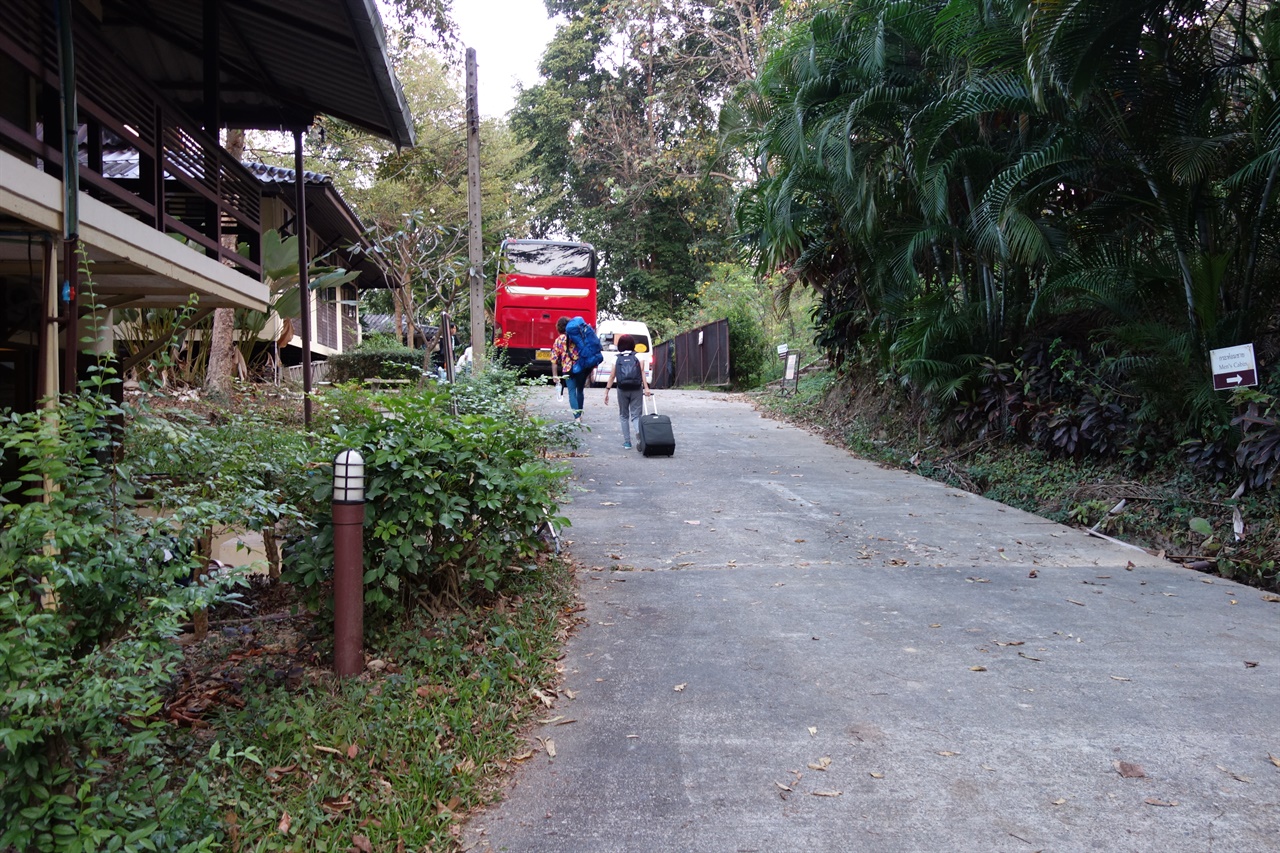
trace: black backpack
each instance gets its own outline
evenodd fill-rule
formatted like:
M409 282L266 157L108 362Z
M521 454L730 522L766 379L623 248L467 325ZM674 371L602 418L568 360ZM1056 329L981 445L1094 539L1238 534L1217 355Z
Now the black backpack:
M617 385L619 389L632 390L642 387L642 368L634 352L626 351L618 353L615 367Z

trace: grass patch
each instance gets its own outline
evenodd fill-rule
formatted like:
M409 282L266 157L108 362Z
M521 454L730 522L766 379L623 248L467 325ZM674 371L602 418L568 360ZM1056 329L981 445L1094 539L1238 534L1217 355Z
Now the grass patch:
M365 652L375 659L362 677L342 680L332 677L309 650L306 631L294 636L256 636L222 644L202 675L190 674L192 684L241 680L236 699L206 716L207 727L179 735L173 748L190 756L203 794L220 817L228 848L241 851L453 850L462 814L489 801L521 745L520 733L542 706L537 693L554 690L558 676L555 663L570 623L574 600L571 568L560 558L547 557L518 574L486 607L433 615L420 611L368 639ZM294 655L245 666L292 644Z

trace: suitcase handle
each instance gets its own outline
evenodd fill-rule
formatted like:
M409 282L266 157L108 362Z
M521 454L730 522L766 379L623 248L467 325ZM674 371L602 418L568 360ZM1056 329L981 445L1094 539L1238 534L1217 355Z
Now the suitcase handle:
M652 403L653 412L652 413L656 415L658 412L654 396L651 392L642 396L642 414L649 414L648 408L650 403Z

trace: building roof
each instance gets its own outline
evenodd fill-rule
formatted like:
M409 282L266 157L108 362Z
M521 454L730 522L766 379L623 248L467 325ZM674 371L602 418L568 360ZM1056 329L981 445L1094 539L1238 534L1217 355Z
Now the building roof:
M290 129L309 126L320 113L348 121L403 147L413 145L413 124L406 100L390 63L381 18L372 0L209 0L217 14L220 125L250 129ZM205 117L205 106L206 0L102 0L102 29L122 56L194 118Z

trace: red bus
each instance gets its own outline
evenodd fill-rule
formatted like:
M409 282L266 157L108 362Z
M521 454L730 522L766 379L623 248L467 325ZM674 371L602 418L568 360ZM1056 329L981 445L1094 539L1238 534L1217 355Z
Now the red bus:
M536 240L506 240L501 247L502 260L497 281L494 318L495 348L502 348L510 365L535 373L550 374L550 350L557 336L556 323L561 316L569 317L580 316L594 328L597 322L596 252L591 245L583 243Z

